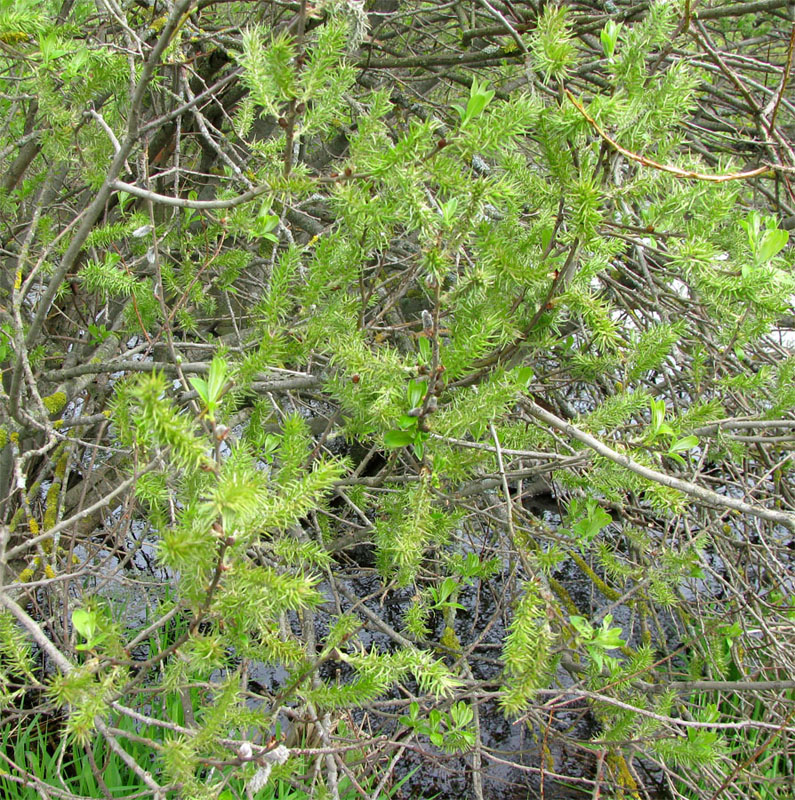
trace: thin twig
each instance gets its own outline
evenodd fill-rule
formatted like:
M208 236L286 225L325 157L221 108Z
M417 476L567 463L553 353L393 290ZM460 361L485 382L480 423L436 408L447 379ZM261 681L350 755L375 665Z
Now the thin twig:
M605 133L596 121L588 113L582 105L568 89L566 94L571 102L602 138L617 151L629 159L642 165L668 173L683 179L691 179L719 183L740 180L745 180L772 172L773 167L766 165L750 171L717 175L710 175L690 170L686 170L670 165L664 165L632 152L623 147Z

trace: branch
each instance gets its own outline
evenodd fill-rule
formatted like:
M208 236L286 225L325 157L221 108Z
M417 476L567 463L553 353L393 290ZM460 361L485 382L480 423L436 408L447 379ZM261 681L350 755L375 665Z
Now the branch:
M592 449L600 455L647 480L675 489L708 505L726 508L744 513L782 525L795 532L795 514L766 508L750 504L729 496L723 495L695 484L649 468L614 450L590 435L551 413L543 409L531 400L526 400L521 404L532 416L561 431Z
M122 169L138 137L137 128L137 111L160 57L187 13L192 0L180 0L174 6L157 43L145 65L137 85L131 108L129 128L125 139L107 171L105 180L91 203L82 216L82 221L55 271L38 300L36 311L25 337L25 347L29 349L34 346L51 305L66 276L73 267L91 230L102 212L113 189L115 179ZM9 395L14 403L18 397L21 377L21 357L18 357L14 368Z
M252 200L269 190L270 185L261 185L233 198L209 200L204 201L159 194L119 180L115 180L111 187L116 191L123 191L129 194L152 202L157 204L175 207L202 210L224 209L236 207Z
M706 20L717 19L727 17L738 17L746 14L757 13L776 10L788 6L792 0L760 0L757 2L748 2L744 3L720 5L713 8L705 9L694 12L694 16L701 20Z
M57 524L45 532L31 538L26 539L23 543L7 551L4 558L6 563L14 557L28 550L43 541L50 539L56 534L70 527L80 520L91 515L110 504L113 499L122 494L134 485L138 478L156 466L157 462L152 461L142 469L123 482L91 506L85 508Z
M644 166L668 173L683 179L691 179L717 183L721 183L730 181L750 179L773 171L773 167L766 165L750 171L720 175L711 175L683 169L670 165L664 165L632 152L622 146L604 132L594 118L589 115L583 106L573 95L569 90L565 90L568 97L572 103L601 137L617 151L629 159Z
M31 637L65 675L73 670L74 666L68 659L53 643L44 633L40 626L2 589L0 589L0 604L8 610L25 630L29 633Z

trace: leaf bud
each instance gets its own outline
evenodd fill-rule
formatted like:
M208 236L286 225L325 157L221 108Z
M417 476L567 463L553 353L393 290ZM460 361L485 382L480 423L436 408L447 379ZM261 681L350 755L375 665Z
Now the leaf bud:
M423 327L426 332L432 331L433 327L433 319L431 313L427 309L423 309L421 314L422 318Z

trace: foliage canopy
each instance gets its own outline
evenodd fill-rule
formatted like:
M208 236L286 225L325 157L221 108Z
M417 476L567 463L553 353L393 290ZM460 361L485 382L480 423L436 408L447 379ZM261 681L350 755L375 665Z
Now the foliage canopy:
M126 763L135 792L194 799L266 796L274 777L317 796L383 797L411 765L455 756L472 797L495 796L494 765L512 761L511 781L526 788L553 780L610 797L790 797L793 775L793 440L795 427L794 276L788 229L795 227L795 113L790 82L795 26L788 2L713 3L354 0L223 2L219 0L0 0L0 604L0 699L8 717L51 716L57 747L84 748L97 776L96 743ZM51 787L6 747L5 780L71 798L72 789ZM501 750L493 730L503 715L533 735L522 759ZM581 755L581 772L566 774L561 756L570 747Z

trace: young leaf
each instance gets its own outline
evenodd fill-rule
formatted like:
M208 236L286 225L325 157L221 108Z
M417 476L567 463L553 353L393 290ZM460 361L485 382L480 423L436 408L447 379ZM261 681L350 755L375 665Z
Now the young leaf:
M582 616L576 615L569 616L569 621L581 636L587 640L591 639L593 635L593 629L589 621Z
M665 415L665 401L661 397L658 401L652 398L650 401L651 415L651 424L652 432L655 436L659 434Z
M217 356L213 358L210 366L208 380L208 395L210 403L217 404L221 397L226 386L228 369L228 365L223 358Z
M209 394L207 381L200 377L194 376L189 379L190 383L199 396L202 402L205 407L209 406Z
M593 641L594 644L604 649L615 649L625 645L627 643L621 637L622 629L619 627L610 627L613 620L612 614L607 614L603 620L601 629L597 631Z
M96 630L96 614L81 608L77 608L72 613L72 621L75 628L86 640L92 640Z
M409 407L412 408L419 406L427 390L427 382L420 380L413 380L408 384L407 396Z
M786 245L789 239L789 231L778 229L766 230L762 237L758 252L758 260L761 262L767 262L777 255Z
M407 414L402 414L398 421L399 428L405 429L416 428L418 421L418 417Z
M464 727L470 723L474 717L474 713L469 705L462 701L453 704L450 711L450 715L457 727Z
M421 362L427 364L431 361L432 353L431 343L429 339L424 336L420 336L418 340L418 348Z
M517 369L516 373L520 384L526 387L528 385L534 374L532 367L525 366Z
M610 20L601 31L600 37L604 52L608 59L612 59L614 54L615 48L622 25L623 24Z
M698 445L699 441L695 435L689 435L682 438L673 443L669 449L669 454L681 452L690 450Z
M612 522L612 518L610 514L605 511L593 500L589 500L587 508L587 516L580 520L572 526L572 531L578 539L588 542L595 538L601 530Z
M386 433L384 437L385 446L392 449L406 446L412 444L414 440L414 435L406 431L392 430Z
M470 96L465 110L460 106L454 106L460 115L462 120L462 125L477 117L480 116L494 96L496 92L486 89L486 83L480 84L476 77L472 83L470 91Z

